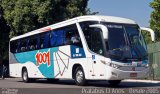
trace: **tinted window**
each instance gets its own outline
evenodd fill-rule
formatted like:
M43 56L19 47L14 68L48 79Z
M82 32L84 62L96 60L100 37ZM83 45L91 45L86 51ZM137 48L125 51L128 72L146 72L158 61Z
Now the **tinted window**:
M16 53L17 51L17 45L18 47L17 42L18 41L11 41L10 44L10 50L12 53Z
M17 44L16 52L20 52L21 44L20 43L20 39L19 41L18 39Z
M63 45L63 42L64 30L54 30L51 32L50 39L50 45L53 47Z
M11 48L11 52L17 53L18 52L30 51L34 50L47 48L61 46L67 45L71 45L82 46L81 40L79 34L78 30L77 29L76 24L75 24L73 25L72 25L60 28L54 30L39 34L27 37L23 39L20 39L15 41L11 41L10 46L11 44L10 50Z
M81 39L78 31L76 25L71 25L73 26L68 26L65 31L64 43L68 45L73 45L82 47Z
M26 51L26 40L25 39L21 39L20 44L19 51L22 52Z
M103 55L104 55L104 49L103 44L102 33L101 29L97 28L90 28L89 25L96 24L95 22L82 22L84 23L80 23L81 27L85 37L87 43L90 50L98 54Z
M38 35L32 35L34 36L30 36L25 38L26 44L26 51L30 51L38 49L38 39L37 41Z
M108 43L111 45L109 45L109 49L111 49L111 50L123 47L125 44L126 46L125 41L125 33L123 28L122 25L107 25L109 33Z
M72 25L61 28L51 31L50 38L50 43L51 47L59 46L66 45L71 45L82 46L82 45L78 31L76 25L74 25L76 24Z
M41 47L39 48L49 48L50 46L49 42L50 40L50 32L45 33L41 34L40 39L41 37L40 42L41 46L40 44Z

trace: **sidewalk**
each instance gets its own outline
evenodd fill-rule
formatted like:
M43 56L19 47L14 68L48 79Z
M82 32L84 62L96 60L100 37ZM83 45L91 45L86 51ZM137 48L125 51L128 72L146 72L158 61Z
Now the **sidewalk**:
M156 83L154 84L158 83L156 84L160 83L160 81L154 80L147 80L135 79L129 79L125 80L122 81L126 82L137 82L150 83Z

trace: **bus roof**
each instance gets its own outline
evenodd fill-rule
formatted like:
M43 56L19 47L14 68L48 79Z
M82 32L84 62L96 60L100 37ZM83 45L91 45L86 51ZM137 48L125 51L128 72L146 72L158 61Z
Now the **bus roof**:
M19 39L29 36L44 32L52 30L58 28L72 24L77 22L90 21L101 21L106 22L119 23L132 24L136 24L136 22L132 20L124 18L111 16L107 16L93 15L89 15L87 16L83 16L77 17L64 21L51 25L35 30L24 34L16 37L11 38L10 41Z

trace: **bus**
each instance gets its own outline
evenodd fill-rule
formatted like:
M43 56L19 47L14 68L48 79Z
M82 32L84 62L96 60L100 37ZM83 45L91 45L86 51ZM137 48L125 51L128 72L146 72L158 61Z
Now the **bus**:
M46 79L50 81L57 81L60 79L73 79L77 85L85 85L87 81L92 80L97 81L102 80L106 80L109 84L114 85L118 85L122 80L127 79L133 79L144 78L148 76L149 70L149 64L146 44L142 35L141 29L150 32L152 40L153 41L155 40L154 36L154 32L150 29L144 28L139 27L135 21L128 19L119 17L109 16L87 15L89 16L83 16L77 17L61 22L38 29L10 39L9 63L10 77L22 77L23 81L26 83L36 79Z

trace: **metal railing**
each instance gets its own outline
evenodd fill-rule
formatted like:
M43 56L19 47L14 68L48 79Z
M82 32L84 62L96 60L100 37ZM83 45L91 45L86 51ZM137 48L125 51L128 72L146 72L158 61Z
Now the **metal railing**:
M149 79L158 80L160 80L160 42L156 42L158 43L153 43L148 45L149 60L150 73L149 74Z

